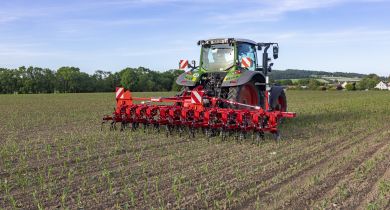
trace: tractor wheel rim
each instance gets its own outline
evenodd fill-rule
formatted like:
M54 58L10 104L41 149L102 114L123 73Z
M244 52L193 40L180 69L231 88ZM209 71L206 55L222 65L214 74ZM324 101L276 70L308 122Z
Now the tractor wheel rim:
M257 91L256 91L254 86L250 85L247 84L242 87L240 92L239 93L238 101L242 103L248 104L251 105L258 105L259 103L259 97Z

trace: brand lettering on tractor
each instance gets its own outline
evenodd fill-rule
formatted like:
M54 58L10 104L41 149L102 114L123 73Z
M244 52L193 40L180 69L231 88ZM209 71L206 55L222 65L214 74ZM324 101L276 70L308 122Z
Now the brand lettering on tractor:
M248 68L252 66L252 62L251 58L247 57L243 57L245 58L242 58L241 65L241 67Z
M180 60L179 65L179 69L182 70L186 69L188 66L188 60Z

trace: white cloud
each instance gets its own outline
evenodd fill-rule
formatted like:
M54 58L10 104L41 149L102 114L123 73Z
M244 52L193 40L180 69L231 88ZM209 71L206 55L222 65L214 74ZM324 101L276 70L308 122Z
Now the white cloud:
M3 56L9 56L22 58L25 57L33 57L46 56L53 55L52 53L46 52L39 50L45 44L39 43L21 43L17 44L5 43L0 43L0 55Z
M232 23L255 22L272 21L279 20L285 13L297 11L315 9L332 6L338 4L345 2L345 0L319 0L315 1L311 0L282 0L280 1L261 1L260 0L261 4L252 3L255 7L240 8L240 12L232 14L223 14L213 17L213 19L226 22Z
M390 30L382 29L357 28L356 28L349 28L351 29L338 30L334 31L318 32L312 32L308 31L304 32L294 32L296 33L286 40L302 43L310 44L314 45L335 44L343 45L352 43L362 45L362 46L367 45L375 44L380 42L385 43L390 43Z

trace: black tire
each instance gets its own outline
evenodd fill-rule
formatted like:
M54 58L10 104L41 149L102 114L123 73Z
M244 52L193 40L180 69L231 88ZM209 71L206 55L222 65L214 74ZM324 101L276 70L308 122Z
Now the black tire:
M274 102L273 100L272 108L271 106L272 110L275 110L285 112L287 111L287 101L286 96L284 91L283 90L280 94Z

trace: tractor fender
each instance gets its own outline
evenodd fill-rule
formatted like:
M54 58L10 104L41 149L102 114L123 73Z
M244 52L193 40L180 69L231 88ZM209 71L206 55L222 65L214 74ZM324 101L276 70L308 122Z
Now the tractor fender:
M187 73L185 72L178 76L177 80L176 78L176 83L181 86L195 86L195 82L187 79L186 78Z
M280 95L281 95L283 91L284 93L284 90L282 86L272 86L270 90L269 91L269 103L271 107L275 107L278 99Z
M240 77L236 80L223 81L222 86L222 87L226 87L237 86L245 84L252 80L254 78L256 78L255 81L256 82L264 83L265 85L265 78L262 72L255 71L251 71L247 70L249 71L244 71L242 72Z

